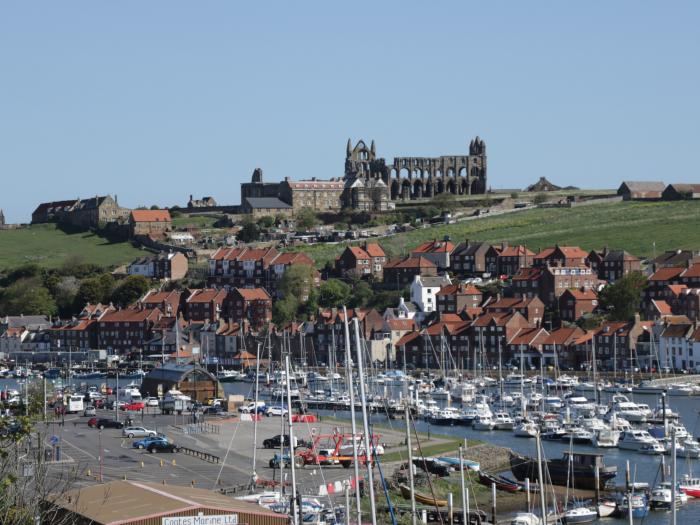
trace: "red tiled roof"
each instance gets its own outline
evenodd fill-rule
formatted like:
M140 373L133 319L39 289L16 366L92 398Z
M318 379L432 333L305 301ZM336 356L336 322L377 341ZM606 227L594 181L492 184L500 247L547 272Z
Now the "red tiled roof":
M138 309L132 309L128 308L105 313L99 320L101 322L142 322L146 320L156 320L161 315L161 311L157 308L149 309L150 308Z
M613 336L614 333L618 336L626 336L631 328L631 324L626 322L606 322L596 331L596 335L604 335Z
M168 210L131 210L131 217L134 222L171 222L171 217Z
M302 252L285 252L276 256L270 264L276 265L285 264L283 265L297 264L312 265L315 263L309 256Z
M667 289L671 291L673 295L678 296L686 289L689 288L685 285L679 285L674 284L670 285L667 285Z
M417 257L407 257L403 259L393 259L389 261L385 264L384 268L435 268L436 266L433 262L421 256Z
M382 248L378 243L368 243L365 248L366 253L373 257L384 257L387 255Z
M652 300L652 303L656 308L660 315L671 315L672 311L670 305L664 300Z
M675 278L679 276L684 270L684 268L678 267L669 267L665 268L661 268L649 277L649 281L667 281Z
M397 341L396 346L403 346L416 339L420 337L421 333L417 331L413 331L406 334Z
M448 241L430 241L423 243L411 251L411 253L451 253L454 249L454 244Z
M509 246L504 248L500 250L500 257L526 256L534 256L535 254L530 250L526 247L522 245L516 246Z
M510 344L516 345L525 344L532 344L537 339L541 339L540 343L544 343L545 337L549 334L542 328L525 328L518 330L517 334L507 343Z
M698 263L692 265L683 272L681 276L683 278L700 278L700 264L696 264Z
M248 301L259 300L270 300L271 298L267 291L262 288L236 288L236 291L242 296L244 300Z
M573 296L577 300L597 300L597 294L593 291L589 289L585 290L575 289L568 289L563 293L567 293Z
M514 315L510 312L488 312L477 318L473 323L473 326L478 327L483 327L487 326L492 323L496 324L498 326L502 326Z
M363 249L357 246L348 246L346 249L350 251L356 259L370 259L370 257L368 253Z
M544 249L534 256L535 259L545 259L551 256L558 250L567 258L585 258L588 256L588 252L586 252L577 246L557 246Z
M577 327L564 327L555 330L549 334L547 338L544 342L544 344L551 345L562 345L570 342L575 336L585 335L584 331Z
M521 268L518 273L513 276L512 279L514 281L537 281L540 277L542 273L542 268Z
M416 325L415 321L412 319L388 319L387 324L391 330L403 331L404 330L411 330L415 329Z
M690 337L695 341L700 342L700 327L698 327L692 334Z
M226 297L227 293L225 290L209 289L199 289L194 291L187 300L188 303L201 303L214 301L223 301Z
M74 322L62 326L54 327L53 330L58 331L65 331L69 330L78 331L83 331L89 328L93 324L98 321L94 319L79 319Z
M472 285L465 286L459 283L456 284L444 286L438 291L436 295L440 295L444 296L449 295L457 295L461 294L466 295L482 295L482 293L479 289Z

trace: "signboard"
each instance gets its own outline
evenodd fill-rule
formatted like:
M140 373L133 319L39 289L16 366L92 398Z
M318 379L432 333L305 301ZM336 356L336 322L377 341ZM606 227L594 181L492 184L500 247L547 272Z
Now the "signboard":
M238 514L224 514L222 515L206 515L173 517L169 518L165 517L162 518L162 525L238 525Z
M59 437L55 435L52 435L50 439L50 444L54 446L58 444L59 442Z

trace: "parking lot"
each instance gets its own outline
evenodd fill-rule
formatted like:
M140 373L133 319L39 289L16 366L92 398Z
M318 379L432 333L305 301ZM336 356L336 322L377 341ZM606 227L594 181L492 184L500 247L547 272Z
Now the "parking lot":
M103 480L128 479L182 485L194 484L199 487L232 489L250 483L252 473L254 424L250 421L242 421L237 417L218 417L206 418L195 426L192 415L161 415L156 408L140 413L127 413L132 417L134 426L141 426L164 435L179 446L218 457L218 462L207 461L198 456L184 453L151 453L131 447L134 440L122 436L121 429L107 428L101 430L88 427L87 422L90 418L79 415L66 415L64 424L50 423L39 428L47 444L54 442L60 447L60 461L50 466L57 472L74 471L79 485L95 484L101 475ZM269 461L278 450L265 450L261 445L263 439L282 433L282 417L264 417L258 424L256 459L256 471L259 478L266 480L279 479L279 470L270 468ZM297 483L304 493L317 494L319 486L350 478L355 470L333 465L324 467L310 466L297 470ZM295 435L300 439L311 440L313 432L332 433L336 427L331 423L294 423ZM382 436L383 441L401 442L401 432ZM97 410L97 417L114 419L115 411ZM120 411L119 418L123 421L126 414ZM288 467L284 472L289 475Z

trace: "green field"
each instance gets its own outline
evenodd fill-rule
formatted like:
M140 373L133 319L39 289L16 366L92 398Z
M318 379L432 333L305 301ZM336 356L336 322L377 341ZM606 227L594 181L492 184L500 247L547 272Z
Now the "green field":
M600 248L606 245L610 248L625 249L636 256L643 257L653 256L655 241L657 253L670 249L685 248L700 249L700 201L646 202L609 203L571 208L550 208L536 209L449 225L425 228L380 239L380 243L391 256L399 256L408 252L423 241L442 238L448 234L454 243L468 239L498 243L502 241L525 244L534 251L553 244L578 245L585 249ZM317 245L297 248L313 257L319 267L334 259L344 249L343 245Z
M173 218L173 227L177 229L178 228L193 227L203 229L208 229L213 228L214 223L222 217L219 215L181 215Z
M24 229L0 231L0 269L17 266L29 263L35 263L45 267L59 267L67 258L78 256L83 261L97 264L104 267L114 266L129 262L145 252L132 246L129 242L122 242L114 243L91 232L67 233L57 228L55 224L39 224Z

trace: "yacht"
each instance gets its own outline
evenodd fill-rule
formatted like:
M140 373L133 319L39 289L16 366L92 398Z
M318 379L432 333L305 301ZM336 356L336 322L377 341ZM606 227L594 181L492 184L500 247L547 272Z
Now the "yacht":
M438 411L436 414L432 414L428 419L430 423L438 425L451 426L457 424L461 417L459 410L453 407L448 407Z
M686 475L680 480L679 484L680 490L684 493L689 497L696 498L700 498L700 478L694 478Z
M616 430L605 428L606 429L597 430L594 434L592 441L593 445L599 448L613 448L617 447L620 437L620 432Z
M525 420L514 428L514 435L517 437L535 438L539 430L536 424L531 421Z
M594 437L594 433L590 430L588 430L576 424L570 424L568 425L564 425L565 432L561 439L564 441L571 441L578 444L590 444Z
M622 417L630 422L639 423L643 423L647 421L647 416L636 403L626 401L615 402L611 410L617 414L615 415Z
M573 523L588 523L598 519L598 514L596 510L589 507L582 506L578 507L575 507L564 512L564 520L567 525Z
M493 417L489 414L485 414L477 417L473 422L473 428L476 430L487 430L489 431L494 429L496 424Z
M518 512L515 517L511 520L510 525L541 525L541 519L536 514L529 512Z
M468 407L464 410L461 418L464 423L468 425L472 423L476 419L481 416L491 416L492 413L488 405L484 403L475 403L470 407Z
M678 384L670 385L667 390L668 396L693 396L700 395L700 386L684 383L680 383Z
M556 396L548 396L544 398L545 408L552 410L558 410L564 407L564 403L560 397Z
M621 449L643 452L660 448L663 454L664 449L657 440L650 435L646 430L630 430L621 433L617 446Z
M572 388L576 386L579 382L577 377L565 375L561 375L556 379L554 384L555 388L564 389Z
M494 414L493 419L495 424L494 428L497 430L513 430L514 426L514 421L512 417L508 414L504 412L498 412Z
M527 386L531 385L532 381L531 379L524 376L520 374L509 374L505 379L505 386L514 386L527 385Z

